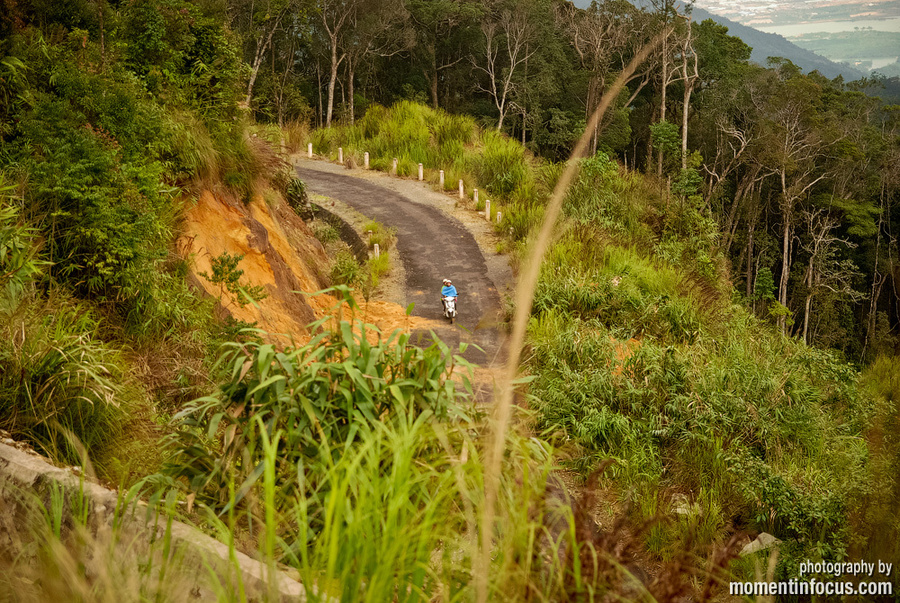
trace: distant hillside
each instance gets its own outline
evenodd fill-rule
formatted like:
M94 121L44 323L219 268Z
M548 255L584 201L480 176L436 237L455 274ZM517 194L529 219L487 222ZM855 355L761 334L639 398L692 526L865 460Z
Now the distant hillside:
M728 27L730 34L739 38L753 48L751 60L765 66L769 57L784 57L796 64L806 73L816 70L828 78L834 78L841 74L846 81L853 81L865 77L864 73L849 66L836 63L796 45L779 35L766 33L714 14L694 6L693 13L694 21L699 22L709 19ZM637 6L646 8L651 6L649 0L630 0ZM590 0L572 0L577 7L585 8L590 5Z

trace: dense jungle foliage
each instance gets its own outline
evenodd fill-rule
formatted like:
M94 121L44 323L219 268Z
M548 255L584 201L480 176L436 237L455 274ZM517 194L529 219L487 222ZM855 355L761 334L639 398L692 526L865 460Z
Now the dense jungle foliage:
M202 0L79 0L67 2L0 0L0 271L0 426L63 463L82 464L85 450L108 482L162 488L202 509L203 523L233 546L294 566L306 582L343 599L455 600L473 596L474 540L481 529L496 533L489 588L496 597L547 600L637 597L622 568L633 561L656 572L643 592L663 601L692 592L702 601L704 581L724 576L731 536L767 531L781 540L777 576L790 579L803 559L900 561L900 443L898 438L900 279L900 110L869 94L878 82L847 83L801 72L787 60L754 66L747 46L710 21L695 24L679 5L663 0L647 11L613 0L581 10L562 0ZM449 372L468 373L466 362L441 342L421 351L395 333L373 345L348 323L321 322L322 332L308 345L278 349L214 313L214 301L199 297L187 282L188 265L174 249L183 213L201 189L212 188L244 200L283 177L268 173L257 138L296 151L309 141L318 155L359 159L368 151L373 168L411 177L422 162L433 185L444 169L446 189L491 199L500 249L518 268L587 116L636 51L662 31L666 40L636 71L596 132L566 198L554 243L541 268L522 369L530 375L519 429L508 438L497 525L482 526L484 418ZM559 504L552 475L560 464L587 483L580 505ZM731 575L751 580L755 561L747 557L730 564ZM605 507L611 519L600 535L585 508Z

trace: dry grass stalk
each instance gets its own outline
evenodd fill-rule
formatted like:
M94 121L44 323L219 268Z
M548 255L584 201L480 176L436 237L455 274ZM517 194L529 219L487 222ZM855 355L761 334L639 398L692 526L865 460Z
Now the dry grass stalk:
M500 396L496 408L494 428L487 452L485 478L485 503L481 537L481 551L473 556L474 566L473 571L476 583L476 600L480 603L486 602L488 598L488 578L497 493L500 471L513 401L513 383L517 374L529 316L538 279L541 261L549 246L551 238L566 192L578 173L579 165L575 159L585 156L590 138L611 104L618 96L631 76L669 32L665 30L637 52L629 64L620 74L604 96L588 122L572 153L564 171L558 181L547 206L544 220L516 289L514 315L507 368L499 383Z

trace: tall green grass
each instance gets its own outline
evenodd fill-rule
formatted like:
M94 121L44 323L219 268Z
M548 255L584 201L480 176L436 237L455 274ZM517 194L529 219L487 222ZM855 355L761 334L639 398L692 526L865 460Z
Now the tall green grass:
M15 315L3 323L3 336L0 349L0 427L32 442L45 454L62 461L78 464L80 455L70 439L71 434L90 452L97 454L121 436L131 396L124 386L123 361L118 350L103 342L98 333L98 321L89 308L71 299L63 292L55 292L46 301L36 300L19 305Z
M861 558L882 560L887 563L900 564L900 552L897 545L900 540L900 497L900 414L900 367L895 356L882 355L863 371L860 382L875 399L875 410L866 433L870 459L867 468L867 488L862 494L853 510L852 523L853 532L857 536L851 553ZM900 581L894 572L893 577L895 590L900 586Z
M345 321L331 327L305 346L280 352L267 345L248 344L226 348L221 361L230 377L213 396L195 401L176 417L179 429L169 442L173 453L168 474L214 517L232 516L232 526L211 520L223 535L246 530L265 556L296 568L307 587L341 600L455 600L472 596L471 568L480 530L496 532L496 568L493 589L502 598L525 599L533 592L564 595L571 581L563 563L540 561L541 550L552 550L566 532L546 533L544 494L553 454L540 440L517 436L510 441L509 470L503 478L501 515L492 526L481 525L483 477L480 411L469 402L471 367L438 339L427 350L408 346L408 336L395 333L372 344L365 337L374 328Z
M664 266L652 266L633 251L607 246L601 252L582 253L586 266L554 260L552 252L536 293L530 336L532 354L528 368L537 377L531 390L542 427L556 430L560 441L575 440L583 450L572 466L585 472L600 460L611 456L620 462L608 471L613 487L624 494L631 490L679 492L698 502L715 522L692 536L704 535L708 543L721 543L733 529L768 531L793 544L795 556L783 558L783 566L812 553L836 560L847 554L851 541L846 522L859 496L866 491L867 448L862 434L873 409L868 397L855 386L855 370L832 355L778 335L736 305L708 314L698 310L698 301L683 293L677 274ZM680 547L674 535L667 546Z
M510 434L499 484L497 513L485 524L483 417L471 401L470 366L437 338L427 350L408 346L408 336L396 333L369 343L372 327L346 321L320 323L324 331L310 344L281 352L265 345L228 346L220 359L228 377L213 395L194 402L176 417L178 432L170 440L171 466L162 480L200 506L202 522L237 547L235 534L244 534L246 551L294 567L315 600L368 601L467 601L476 595L473 568L482 534L489 533L492 543L488 588L492 598L507 600L602 600L626 592L627 571L623 570L613 549L634 537L613 531L598 538L585 508L574 513L564 493L551 489L555 452L546 442L525 432ZM345 301L357 312L344 288Z
M343 148L345 156L362 157L363 152L369 152L371 167L389 172L394 158L398 159L397 174L402 177L416 177L419 163L424 164L429 182L438 184L438 170L445 170L445 191L457 190L459 180L463 179L466 192L471 196L474 188L479 188L481 199L491 198L496 210L516 200L521 204L503 210L507 215L516 213L519 207L538 203L541 195L536 174L540 162L529 155L519 143L492 130L481 131L471 117L451 114L409 101L400 101L391 107L371 106L366 115L352 126L344 125L314 131L310 137L315 153L335 158L338 146ZM523 227L513 229L516 237L524 238ZM513 216L509 216L510 225L518 219ZM503 233L511 226L502 225Z

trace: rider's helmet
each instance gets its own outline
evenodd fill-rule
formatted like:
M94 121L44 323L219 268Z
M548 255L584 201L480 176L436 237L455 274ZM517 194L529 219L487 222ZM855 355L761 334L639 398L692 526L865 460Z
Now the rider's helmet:
M446 286L451 285L452 283L450 279L446 278L444 278L443 281L443 285Z

